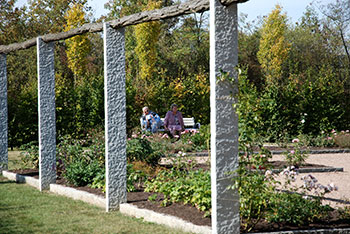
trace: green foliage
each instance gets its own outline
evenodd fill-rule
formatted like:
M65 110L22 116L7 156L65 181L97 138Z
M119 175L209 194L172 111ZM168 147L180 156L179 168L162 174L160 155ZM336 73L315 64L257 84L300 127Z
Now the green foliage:
M302 143L301 145L299 139L293 139L293 146L292 150L289 151L284 153L284 156L287 163L291 166L300 166L304 164L308 156L307 152L301 150Z
M188 203L194 205L198 209L207 213L204 215L210 215L211 205L210 172L201 170L203 169L195 170L183 171L173 168L174 169L160 171L156 177L145 183L145 191L152 192L156 192L160 193L164 195L164 199L161 205L165 206L170 203L177 202L182 202L186 204Z
M277 192L270 195L271 202L269 208L270 209L266 217L269 222L282 223L294 224L299 225L303 225L308 224L316 220L326 216L328 211L333 210L328 206L323 206L320 199L305 199L301 194L289 193Z
M261 102L259 94L256 88L253 84L249 82L247 74L247 69L239 70L239 79L238 77L239 85L239 89L238 102L235 106L235 108L239 118L238 126L239 132L239 140L245 142L247 141L252 142L256 141L259 136L262 135L262 130L264 123L262 117Z
M323 206L321 202L323 196L327 193L336 189L334 185L330 185L324 186L320 184L316 184L317 180L311 175L301 178L304 182L303 186L297 187L292 184L297 178L298 173L292 168L288 168L281 172L282 177L282 182L277 181L269 166L268 159L272 155L267 150L262 148L260 154L253 153L254 142L247 142L239 144L241 152L239 168L234 175L234 184L232 188L237 189L240 196L240 213L243 230L249 232L259 221L264 220L279 224L289 224L304 225L313 222L314 220L324 218L331 209L329 206ZM318 196L308 196L312 190Z
M168 102L171 103L175 103L179 106L179 110L182 112L183 116L189 116L193 117L202 124L210 124L210 105L209 100L210 96L210 92L209 73L203 72L200 71L198 74L191 74L187 76L178 78L173 80L170 84L169 89L173 91L173 95Z
M88 158L82 157L74 157L70 162L65 165L65 171L63 175L67 180L70 183L76 186L83 186L94 183L94 178L99 174L103 174L103 173L102 169L97 161Z
M22 145L19 149L23 152L20 153L22 162L25 168L26 167L38 169L39 167L39 149L38 142L34 142L36 141Z
M147 139L143 138L135 138L127 141L127 158L129 162L138 161L145 162L151 165L156 165L159 161L163 154L161 152L153 150L150 143Z
M98 171L94 178L93 179L93 180L90 186L92 188L102 189L102 192L106 192L105 175L105 171L104 169L99 171Z
M245 153L240 153L240 161L238 170L234 173L234 185L231 187L237 189L240 197L240 210L241 222L243 218L247 221L243 225L244 229L248 231L252 228L265 216L265 212L268 206L270 198L270 193L274 192L274 181L266 179L265 175L259 169L269 169L267 162L268 159L272 154L265 150L257 154L253 154L253 142L249 141L250 142L240 143L240 151Z
M283 87L277 86L270 86L259 92L253 84L248 80L245 68L239 75L239 102L237 108L239 118L240 140L246 140L249 135L254 140L258 140L262 138L272 141L280 140L301 134L306 134L316 136L322 132L328 132L332 129L346 124L343 117L346 110L342 104L344 96L344 90L341 83L335 79L335 74L329 69L322 67L316 74L310 71L307 76L292 75Z
M142 183L147 180L148 175L142 170L135 168L134 164L129 164L128 162L127 167L127 191L130 192L137 191L137 188L141 187Z

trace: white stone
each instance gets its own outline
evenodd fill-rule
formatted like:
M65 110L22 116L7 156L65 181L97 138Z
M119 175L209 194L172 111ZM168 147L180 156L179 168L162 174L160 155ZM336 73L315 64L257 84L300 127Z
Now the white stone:
M106 211L119 209L119 204L126 202L127 191L126 184L126 119L126 101L125 78L125 48L124 29L113 29L108 23L104 23L104 63L105 107L105 140L106 144L105 149L106 171Z
M2 170L6 170L8 167L8 117L7 96L7 78L6 59L6 55L4 54L0 54L0 121L0 174Z
M211 94L210 98L211 106L211 172L212 206L212 233L223 233L227 234L240 232L239 208L239 199L237 191L232 190L227 187L233 184L232 177L227 173L235 171L238 167L238 118L232 105L236 102L235 98L238 93L237 80L237 76L235 70L238 60L237 4L233 4L227 7L222 5L218 0L210 1L210 84ZM230 77L236 82L220 79L223 75Z
M37 53L38 85L38 90L39 134L39 171L40 191L48 189L50 184L56 182L56 133L55 100L55 82L54 59L54 43L45 43L39 36L37 39Z

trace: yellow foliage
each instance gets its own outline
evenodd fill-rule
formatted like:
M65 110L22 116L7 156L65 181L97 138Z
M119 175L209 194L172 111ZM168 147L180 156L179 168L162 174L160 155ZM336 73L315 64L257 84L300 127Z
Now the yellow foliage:
M67 49L66 53L68 58L68 67L71 69L75 76L75 79L80 78L86 73L87 67L87 58L91 50L91 46L90 41L87 35L78 35L66 40ZM86 16L82 4L74 4L64 17L67 21L67 25L65 25L65 31L71 30L71 29L79 27L88 22L85 16Z
M135 35L137 43L135 50L139 60L139 69L140 67L139 74L141 79L148 81L152 78L152 76L155 71L155 66L157 54L156 51L156 46L160 32L161 25L159 21L151 22L135 25ZM150 0L144 10L152 10L157 9L161 7L161 1L154 1Z
M257 54L258 59L265 74L268 84L274 84L274 82L280 82L282 78L283 72L282 68L283 62L287 59L288 53L290 49L290 44L286 40L284 35L287 29L286 18L287 17L285 14L281 14L282 8L277 4L276 7L271 13L264 21L261 33L260 45L259 50Z

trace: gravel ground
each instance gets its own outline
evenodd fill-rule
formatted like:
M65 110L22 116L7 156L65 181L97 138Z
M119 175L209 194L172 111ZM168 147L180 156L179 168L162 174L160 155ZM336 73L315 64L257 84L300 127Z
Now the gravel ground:
M334 183L338 187L338 191L334 191L325 195L326 198L335 199L339 199L345 202L350 202L350 153L343 153L339 154L311 154L306 161L308 163L319 164L332 167L340 167L344 168L344 172L338 172L316 173L309 173L318 179L318 183L324 185ZM326 200L323 204L329 204L332 206L345 206L345 203L339 203L331 201ZM272 160L283 160L283 155L274 155ZM307 174L299 174L296 182L298 185L302 185L302 180L301 182L300 177ZM279 181L281 178L279 175ZM350 206L348 203L346 206Z

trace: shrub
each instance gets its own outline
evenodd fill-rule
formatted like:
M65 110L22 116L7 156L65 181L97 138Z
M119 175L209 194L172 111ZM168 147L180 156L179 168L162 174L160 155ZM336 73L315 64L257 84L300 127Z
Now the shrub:
M102 170L98 172L96 176L94 177L92 182L90 186L92 188L102 189L102 192L105 192L106 191L105 182L105 169L103 168Z
M94 178L99 174L103 173L103 168L100 167L99 163L95 160L88 159L83 157L79 158L75 158L69 163L65 165L65 169L66 169L63 175L67 180L70 183L76 186L85 186L94 182Z
M189 171L172 168L173 169L160 171L155 178L145 182L145 191L150 192L156 192L164 194L164 199L161 205L165 206L174 202L182 202L185 204L189 203L194 206L201 211L205 211L205 215L208 216L210 215L211 205L211 195L210 172L201 170L203 169Z
M29 143L28 143L21 146L20 149L22 152L20 153L22 162L23 163L25 167L29 167L37 169L39 168L39 149L38 142L34 141Z
M136 167L134 164L127 164L127 191L130 192L137 191L142 185L147 178L149 174L146 172L144 171L148 171L149 167L147 164L140 162L134 162L136 163ZM144 168L139 168L138 165L144 165Z
M346 148L350 148L350 135L349 130L345 130L347 131L342 131L339 133L333 136L333 138L335 142L335 144L339 146L339 147Z
M315 220L325 216L327 211L332 209L328 206L322 206L320 199L309 199L300 194L290 193L276 192L271 194L269 207L269 211L267 213L267 219L269 222L294 224L301 225L309 224Z
M251 145L241 145L241 151L244 150L240 157L239 169L236 171L237 175L233 178L234 182L232 188L237 189L240 196L240 213L243 230L249 232L260 220L265 219L270 222L276 222L277 224L290 223L298 225L307 224L319 218L325 218L326 212L330 210L330 206L323 206L321 200L325 194L338 189L333 183L326 186L318 183L316 178L311 175L300 177L304 184L299 187L292 184L296 181L298 173L293 166L285 169L280 173L283 178L282 182L277 181L275 176L269 168L266 157L261 157L262 154L252 154ZM312 193L317 196L308 196ZM251 168L257 168L252 171Z
M300 140L296 138L292 140L293 145L293 149L289 151L284 153L285 159L291 167L292 166L300 166L305 163L305 162L307 158L308 157L307 152L302 151L300 147L301 147Z
M151 146L151 144L147 139L143 138L134 138L127 141L127 158L129 162L138 161L146 162L151 165L156 165L159 161L163 154L159 151L154 151Z

